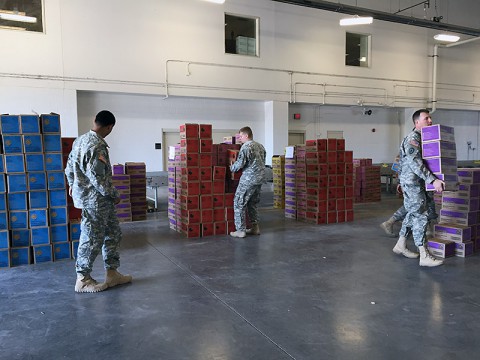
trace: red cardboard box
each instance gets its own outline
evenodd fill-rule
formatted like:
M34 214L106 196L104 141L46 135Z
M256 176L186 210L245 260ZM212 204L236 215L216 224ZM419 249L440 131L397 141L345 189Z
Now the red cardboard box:
M327 187L328 185L328 176L319 176L319 180L318 184L319 188Z
M336 163L337 161L337 152L335 151L328 151L327 154L327 163Z
M200 139L200 152L203 153L212 153L213 149L213 140L211 139Z
M215 222L214 225L214 234L217 235L226 235L227 233L227 229L226 227L227 225L225 221L221 221L219 222Z
M224 208L225 206L224 199L224 195L222 194L214 194L213 197L213 207L216 208Z
M212 125L210 124L200 124L199 126L199 130L197 134L198 137L202 139L211 139L212 137Z
M198 139L199 137L199 125L197 124L183 124L181 125L180 126L180 137L181 139L190 138Z
M214 222L222 222L226 221L225 215L225 211L223 207L222 208L214 209L213 208L213 212Z
M183 210L182 208L182 216L187 224L197 224L201 222L201 214L200 210Z
M212 223L202 223L201 225L201 229L202 233L201 236L203 237L210 236L214 235L214 224Z
M214 166L213 171L213 180L219 180L224 181L226 177L226 167L220 166Z
M181 196L181 208L187 210L194 210L199 209L199 196L195 195L196 196Z
M238 156L239 150L229 149L228 150L228 154L229 164L230 162L234 162L236 161Z
M348 163L352 163L353 161L353 151L345 151L345 162Z
M340 211L344 211L346 210L345 205L346 204L345 199L337 199L336 202L336 210L340 212Z
M345 174L353 174L353 163L350 163L346 162L345 165Z
M200 167L210 167L213 165L212 162L212 154L210 153L200 153L199 156L199 163Z
M319 151L317 157L317 163L322 164L327 163L327 152L325 151Z
M337 155L336 160L337 163L344 163L345 161L345 152L343 151L337 151Z
M182 176L182 180L190 182L191 181L198 181L199 179L199 168L197 167L190 167L186 168L181 168Z
M221 181L213 181L213 194L224 194L225 192L225 181L223 180Z
M336 187L336 195L337 199L346 198L346 190L345 192L346 187L342 186L338 186L340 187Z
M338 211L337 214L337 222L340 223L345 222L346 220L346 212L344 211Z
M200 184L200 194L203 195L211 195L212 193L212 181L201 181Z
M345 185L345 175L336 175L336 178L337 186L341 186L344 187Z
M204 209L202 210L201 211L201 222L204 223L213 223L213 217L214 219L213 213L213 209Z
M337 203L336 199L329 199L327 202L327 211L336 211L337 209L336 207Z
M200 209L212 209L213 207L213 199L212 195L200 195Z
M327 139L327 151L331 152L336 151L337 151L337 140L340 140L338 139Z
M191 238L200 237L201 233L201 231L200 224L182 224L182 229L183 233L188 237L186 238Z
M337 211L331 211L327 212L327 224L336 223L337 221Z
M180 157L181 162L183 163L185 167L198 167L200 162L199 159L199 154L197 153L184 153L186 154L181 154Z
M328 164L327 162L327 171L328 175L336 175L337 173L337 163L333 162L334 163L329 162Z
M338 150L344 151L345 149L345 139L337 139L336 144L337 149L335 150L340 151Z
M347 210L345 213L346 217L345 215L345 221L349 222L354 220L354 211L352 210Z
M200 180L203 181L212 181L212 168L210 167L201 167L199 168L200 176Z
M200 149L199 139L181 139L180 142L180 152L183 153L197 153L201 150Z
M345 201L345 210L353 210L353 198L346 198Z
M337 186L337 176L335 175L329 175L328 178L328 187L331 188Z
M200 183L196 181L186 182L182 181L181 190L181 194L185 196L198 195L200 195Z

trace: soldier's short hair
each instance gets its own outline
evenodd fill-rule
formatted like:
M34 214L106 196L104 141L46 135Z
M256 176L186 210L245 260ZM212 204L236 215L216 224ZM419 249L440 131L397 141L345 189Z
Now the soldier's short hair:
M249 139L253 139L253 133L250 127L246 126L248 127L243 127L238 131L241 133L243 133L247 135Z
M106 110L102 110L97 114L95 118L95 122L98 126L105 127L111 125L115 125L116 121L115 116L110 111Z
M419 118L421 113L425 113L429 114L430 113L428 109L420 109L416 111L415 111L413 115L412 116L413 123L415 124L415 123Z

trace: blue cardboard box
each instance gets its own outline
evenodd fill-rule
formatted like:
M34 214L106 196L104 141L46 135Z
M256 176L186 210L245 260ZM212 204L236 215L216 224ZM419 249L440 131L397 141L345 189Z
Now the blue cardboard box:
M55 208L51 208L49 211L49 216L50 224L52 225L56 225L67 224L68 222L68 218L67 207L57 207Z
M0 249L0 268L7 268L11 266L10 259L10 250L8 249Z
M43 139L41 134L30 134L28 135L23 135L23 148L25 153L41 153L44 151L43 148Z
M4 155L5 161L5 172L8 173L24 173L25 171L25 159L23 154L6 154Z
M49 227L38 227L36 228L32 228L31 231L31 242L32 246L39 245L49 244L51 243L50 238L50 231Z
M20 135L2 135L2 140L4 152L6 154L14 154L23 153L22 136Z
M78 220L74 222L74 220L71 220L70 223L70 241L80 240L81 228L81 224Z
M11 230L11 243L12 247L23 247L30 246L30 230L28 229L15 229Z
M7 198L6 193L0 193L0 211L6 211L7 209L7 204L6 200Z
M26 192L24 193L7 193L8 209L9 211L18 210L26 210L28 209L27 204L27 194Z
M36 133L40 133L40 127L39 116L37 115L20 115L21 132L24 134Z
M4 134L20 134L20 120L18 115L0 115L0 125L1 133Z
M0 249L10 248L10 243L9 238L10 240L10 234L8 230L1 230L0 233Z
M5 211L0 211L0 230L8 230L8 213Z
M17 192L24 192L28 191L27 184L27 175L24 173L16 173L12 174L6 174L8 192L10 193Z
M9 223L10 229L24 229L28 228L28 211L9 211Z
M47 191L32 191L28 193L29 195L29 208L32 209L36 209L47 208L48 206L48 195Z
M29 214L30 228L39 227L43 227L48 226L48 214L47 216L48 210L46 209L31 209L30 211L29 209Z
M42 153L27 153L26 155L25 153L26 171L29 172L41 172L45 171L45 161L44 154Z
M12 248L10 249L11 261L11 265L14 266L26 265L30 264L30 247L20 247L18 248Z
M71 244L73 259L76 259L77 257L79 242L78 240L74 240L76 241L72 241Z
M63 171L63 157L62 153L45 153L45 167L47 171Z
M59 133L61 132L60 119L60 114L51 113L49 114L42 114L41 117L41 124L42 132L45 133Z
M44 151L47 152L62 152L61 135L59 134L43 134L43 139Z
M35 246L31 249L33 249L33 257L34 263L50 262L53 261L53 256L52 245L48 244L49 245L41 245Z
M31 172L29 173L28 174L28 186L30 190L30 191L43 190L47 190L47 187L46 172Z
M63 190L50 190L49 193L49 207L53 208L56 207L66 207L67 205L67 194L66 190L61 189Z
M6 179L5 174L1 173L0 176L0 192L2 192L2 193L6 192Z
M51 225L50 228L50 234L51 242L54 243L64 242L68 242L68 227L67 223L62 225Z
M71 246L69 242L65 242L61 243L57 243L53 244L54 260L55 261L61 260L64 259L71 259Z
M51 172L47 172L48 184L48 190L53 190L66 189L66 184L65 175L63 171L49 171Z

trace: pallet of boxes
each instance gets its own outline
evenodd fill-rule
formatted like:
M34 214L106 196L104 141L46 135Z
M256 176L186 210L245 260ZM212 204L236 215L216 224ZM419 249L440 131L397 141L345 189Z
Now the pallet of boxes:
M33 115L0 115L3 154L1 154L0 171L0 267L16 266L71 258L71 245L69 239L66 183L63 171L63 162L60 120L60 115L52 114Z
M306 145L299 145L286 148L285 171L285 216L291 218L315 224L326 224L353 221L354 216L353 209L353 151L345 151L345 139L317 139L306 141Z
M355 203L377 202L381 201L381 167L372 164L372 159L366 158L361 158L359 159L353 159L354 173L354 181Z
M434 225L434 238L428 240L428 246L431 253L438 257L458 256L463 257L473 254L477 227L480 202L479 195L480 188L475 183L474 171L467 169L457 169L456 148L453 128L438 124L422 128L422 155L427 166L439 179L445 182L445 191L441 194L435 194L437 204L441 205L439 223ZM427 184L427 191L434 191L433 185Z
M226 235L229 231L235 231L233 205L233 196L238 184L239 174L233 174L228 170L230 160L237 156L240 144L212 144L212 124L182 124L180 128L180 144L169 149L168 172L168 213L170 228L184 234L189 238L203 237L214 235Z

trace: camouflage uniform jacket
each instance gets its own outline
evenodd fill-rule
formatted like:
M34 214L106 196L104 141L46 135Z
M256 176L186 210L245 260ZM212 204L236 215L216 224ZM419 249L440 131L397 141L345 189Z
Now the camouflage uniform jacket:
M230 168L232 172L236 172L242 170L241 182L247 182L253 185L262 184L266 182L265 163L266 152L263 145L252 140L250 140L243 144L240 150L236 161L232 164Z
M72 188L72 197L76 208L101 208L107 205L111 205L120 195L112 183L112 169L109 158L108 149L108 145L103 138L92 130L87 133L77 138L69 155L65 172L69 186Z
M427 168L422 158L421 139L421 132L415 129L403 139L400 149L399 157L399 176L401 185L418 185L422 186L426 183L430 184L436 179L435 175Z

